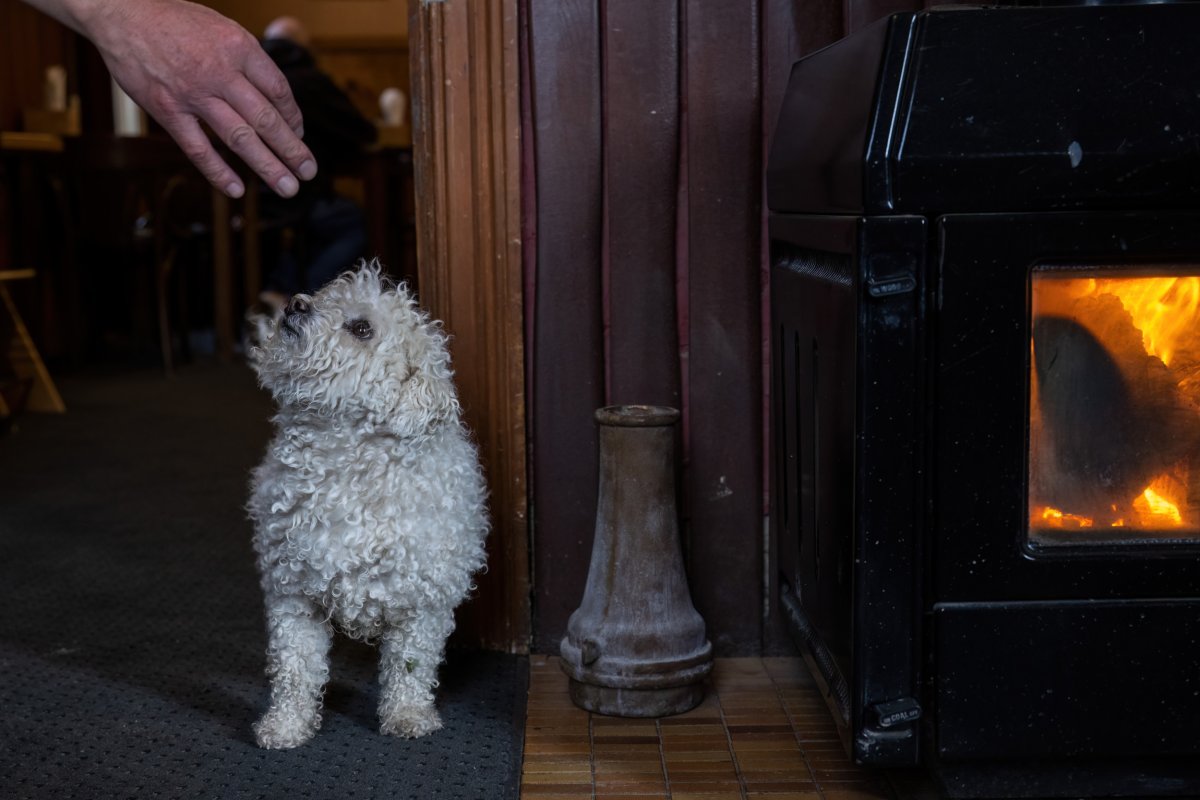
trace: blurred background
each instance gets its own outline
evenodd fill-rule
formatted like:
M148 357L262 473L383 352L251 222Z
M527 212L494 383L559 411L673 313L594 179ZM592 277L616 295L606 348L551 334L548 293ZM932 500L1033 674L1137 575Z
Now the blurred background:
M416 284L406 1L400 0L205 2L261 38L281 16L291 21L273 34L297 39L285 53L266 47L294 84L311 88L302 98L312 139L324 119L324 148L318 190L287 204L256 185L238 202L217 197L164 133L115 87L97 50L79 35L16 0L0 0L0 249L1 291L14 313L0 313L0 332L12 337L14 323L23 325L40 358L57 372L99 363L162 363L168 370L197 356L230 356L240 349L241 316L268 290L285 294L302 288L330 246L344 268L361 256L378 256L394 276ZM36 389L0 366L0 393L9 405L21 405Z

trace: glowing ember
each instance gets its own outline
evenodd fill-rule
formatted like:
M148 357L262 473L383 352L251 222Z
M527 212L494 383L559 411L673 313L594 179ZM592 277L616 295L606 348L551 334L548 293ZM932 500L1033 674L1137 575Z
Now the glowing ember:
M1146 488L1142 495L1133 501L1133 508L1148 527L1177 527L1183 524L1182 517L1176 505L1157 493L1152 488Z
M1141 494L1134 498L1123 508L1115 504L1110 505L1114 515L1125 513L1108 523L1108 527L1130 527L1153 530L1183 527L1184 519L1175 500L1185 495L1186 491L1181 481L1172 475L1160 475ZM1089 517L1065 512L1053 507L1043 506L1033 508L1033 517L1039 527L1058 529L1082 529L1095 527L1095 520ZM1133 520L1127 523L1127 516Z
M1065 513L1058 509L1046 507L1042 510L1041 518L1047 523L1046 527L1059 528L1092 528L1095 522L1091 518Z

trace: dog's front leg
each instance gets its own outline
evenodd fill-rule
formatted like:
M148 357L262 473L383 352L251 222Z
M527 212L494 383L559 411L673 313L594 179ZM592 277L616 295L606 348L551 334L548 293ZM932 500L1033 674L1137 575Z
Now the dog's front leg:
M379 710L382 733L409 738L416 738L440 729L442 722L434 704L434 690L437 685L437 671L443 656L445 642L454 626L452 610L437 614L427 613L392 623L382 636L380 671L381 695Z
M278 749L293 748L309 740L320 726L322 692L329 675L328 656L332 634L331 627L311 602L295 597L275 597L267 596L268 643L266 671L271 683L270 708L254 726L257 743L263 748Z

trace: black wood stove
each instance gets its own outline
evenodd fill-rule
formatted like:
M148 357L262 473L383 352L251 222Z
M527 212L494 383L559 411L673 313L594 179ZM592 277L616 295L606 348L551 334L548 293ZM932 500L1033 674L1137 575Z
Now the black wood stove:
M925 766L951 797L1200 796L1200 181L1200 4L1090 5L956 9L897 15L800 61L793 69L767 171L772 265L774 538L780 550L782 604L857 762L884 767Z

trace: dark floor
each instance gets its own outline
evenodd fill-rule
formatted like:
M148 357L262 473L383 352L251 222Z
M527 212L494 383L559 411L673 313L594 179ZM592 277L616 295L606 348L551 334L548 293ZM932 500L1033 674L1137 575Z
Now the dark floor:
M270 404L244 366L191 365L169 380L156 370L59 381L69 410L65 416L23 414L0 443L0 796L7 798L201 797L516 798L527 673L525 660L495 654L453 652L443 672L439 698L446 729L413 743L376 733L375 650L344 641L335 646L324 728L312 743L291 752L264 752L254 745L249 726L266 705L262 612L244 512L247 472L265 447Z

